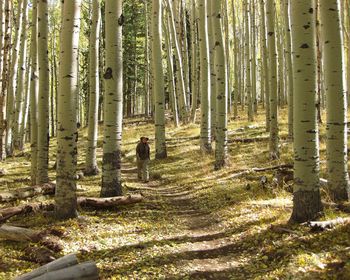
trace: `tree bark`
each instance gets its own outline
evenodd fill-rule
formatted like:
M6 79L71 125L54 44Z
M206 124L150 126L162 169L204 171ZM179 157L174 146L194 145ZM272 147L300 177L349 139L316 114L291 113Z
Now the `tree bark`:
M167 157L167 153L165 137L165 115L164 108L165 104L164 83L164 78L162 62L162 4L162 0L152 0L152 60L153 73L153 86L155 101L155 142L156 148L155 157L158 159L163 159Z
M122 195L121 174L121 152L122 130L123 108L123 68L122 45L122 27L123 23L122 6L122 0L110 0L105 2L105 8L106 50L106 71L104 75L105 84L104 109L104 133L103 156L102 186L100 197L105 197L118 196Z
M199 33L200 55L200 81L201 103L201 125L200 132L201 138L200 143L201 147L201 151L205 153L209 153L212 151L211 140L211 113L210 115L211 105L210 98L211 94L210 81L211 81L210 68L210 62L208 42L208 34L207 11L207 0L199 0L199 18L198 22L199 26Z
M37 131L38 135L37 150L37 184L47 183L49 181L48 174L49 138L49 75L48 48L48 4L46 0L38 0L38 46L38 55L39 77L39 86L38 105L37 109L38 113L38 126Z
M318 131L316 115L316 74L317 70L316 63L316 43L315 32L316 20L315 1L293 0L291 3L291 19L292 41L293 66L294 88L293 96L294 100L294 180L293 192L294 196L293 203L293 212L291 217L291 221L298 222L303 222L317 218L323 209L320 196L319 185L319 149Z
M58 111L57 125L58 129L57 134L57 175L56 179L57 183L55 198L55 214L58 219L67 219L77 217L76 187L75 174L76 176L77 154L77 113L76 109L78 81L77 76L80 22L80 14L81 0L75 0L73 1L65 1L63 4L63 24L61 32L61 40L59 82L59 88L57 109Z
M327 160L328 182L331 198L335 201L343 201L348 199L349 187L349 179L347 163L347 99L345 75L343 71L345 68L345 59L343 49L343 43L341 31L340 1L336 0L330 1L320 1L321 26L323 50L325 84L327 113Z
M22 188L20 188L10 192L0 192L0 202L7 202L14 201L18 199L23 199L36 196L37 195L54 195L55 193L55 184L48 183L48 184L41 185Z
M99 40L101 20L100 5L99 0L93 0L92 5L92 24L90 34L90 43L89 58L90 62L89 65L90 69L89 101L89 109L88 132L88 139L86 157L86 164L84 172L85 175L96 175L99 173L99 169L97 165L96 156L97 143L98 131L98 104L100 88L99 85Z

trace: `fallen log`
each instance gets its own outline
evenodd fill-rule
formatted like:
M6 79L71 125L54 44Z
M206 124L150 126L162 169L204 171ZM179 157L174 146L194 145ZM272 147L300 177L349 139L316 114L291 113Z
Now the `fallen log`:
M10 192L1 192L0 195L0 202L7 202L14 201L18 199L23 199L36 196L39 195L53 195L55 192L55 187L56 185L51 183L47 183L42 185L20 188Z
M52 204L34 203L30 203L32 204L21 205L19 206L6 208L0 209L0 222L3 222L14 216L21 214L26 214L34 212L34 213L40 211L44 210L45 211L50 211L54 210L54 205Z
M350 218L339 218L335 219L326 221L312 221L302 224L309 226L312 230L317 231L323 231L327 229L331 229L335 227L336 225L349 223L350 222Z
M275 170L280 169L288 169L293 168L293 165L291 164L282 164L284 165L270 166L272 167L258 168L253 168L245 170L243 170L239 172L233 174L230 178L233 179L239 178L246 175L256 172L262 172Z
M83 197L78 197L78 205L82 207L89 207L101 209L102 208L107 208L117 206L132 204L140 202L143 200L143 196L139 194L135 195L131 195L116 197L105 198Z
M92 280L99 279L99 272L97 267L94 262L86 262L79 264L77 258L75 254L71 254L58 259L38 268L38 269L15 278L15 280L39 280L50 279L54 280L75 279L90 279Z
M104 198L86 197L78 197L77 201L79 206L82 207L95 208L100 209L132 204L137 203L142 201L144 197L140 194L123 196L117 197ZM0 222L3 222L14 216L24 214L28 214L33 212L35 213L39 211L53 211L56 206L52 203L47 204L39 203L33 203L19 206L0 209Z
M46 232L44 231L41 232L21 227L17 227L4 224L0 228L0 239L9 240L7 241L28 242L39 243L56 252L62 251L63 247L58 238L54 236L48 236Z
M33 280L48 280L46 279L55 280L68 280L72 279L79 280L98 280L99 278L99 271L97 267L95 262L89 261L90 262L86 262L65 268L59 270L48 272L40 276L33 278L30 279Z

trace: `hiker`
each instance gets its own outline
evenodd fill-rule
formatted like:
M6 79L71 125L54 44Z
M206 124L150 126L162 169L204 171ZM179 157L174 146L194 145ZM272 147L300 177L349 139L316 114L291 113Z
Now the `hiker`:
M141 137L139 142L136 148L137 168L138 174L138 179L143 181L145 183L149 182L149 170L150 152L150 148L148 142L149 138L145 137Z

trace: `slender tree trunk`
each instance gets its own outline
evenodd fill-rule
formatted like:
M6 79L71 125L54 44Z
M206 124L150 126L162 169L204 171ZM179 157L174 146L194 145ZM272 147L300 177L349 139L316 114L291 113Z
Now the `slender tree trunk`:
M217 84L216 82L214 62L215 60L215 54L214 50L215 46L214 31L213 32L214 18L213 7L214 3L213 1L209 1L207 5L208 5L207 9L208 9L207 13L208 23L208 28L209 50L210 72L210 88L211 86L210 93L211 91L210 100L210 111L211 121L210 119L211 125L211 133L212 139L214 139L216 134L216 88Z
M152 56L153 78L153 86L155 101L155 150L155 159L163 159L167 157L167 152L165 138L165 114L164 110L165 105L164 82L164 78L162 62L162 4L161 0L152 0ZM180 108L180 112L184 109Z
M49 181L48 174L49 128L49 73L48 50L48 4L46 0L38 0L38 54L39 76L39 86L38 109L38 124L37 167L37 184L47 183Z
M89 65L90 82L89 87L89 108L88 131L88 138L86 158L86 164L84 172L85 175L96 175L99 173L99 169L97 165L96 156L97 143L98 131L98 104L100 88L99 85L99 40L101 20L100 8L100 4L99 0L93 0L92 5L92 24L90 34L90 42Z
M107 0L105 4L106 52L106 71L104 75L105 83L105 91L110 94L105 94L104 107L104 134L103 157L102 186L101 193L101 197L105 197L118 196L122 195L121 174L121 152L122 130L123 108L123 100L122 96L123 92L123 69L122 46L122 27L123 23L122 8L122 0Z
M6 114L7 120L6 143L6 149L7 155L12 156L13 154L13 131L15 115L15 95L17 82L18 72L19 51L20 45L20 39L22 31L22 20L21 13L23 5L23 0L19 0L17 6L17 11L16 24L15 35L13 44L12 49L10 70L9 83L7 99L7 110Z
M164 23L165 35L165 42L167 53L168 76L169 90L169 97L173 113L173 117L175 125L177 128L179 125L179 119L178 115L177 102L175 84L175 78L173 68L174 70L173 56L172 47L172 43L170 34L170 30L171 26L169 15L168 15L166 23Z
M211 1L213 16L213 33L215 41L214 47L215 59L214 63L215 67L215 83L217 84L216 89L216 97L217 101L216 106L216 121L217 127L216 136L215 159L215 169L217 170L221 168L226 165L227 159L227 124L228 102L228 86L226 60L223 35L222 32L222 19L221 8L222 0Z
M210 101L211 91L210 83L211 79L210 72L210 63L208 41L208 35L207 12L207 0L199 0L199 22L198 20L199 28L199 33L200 55L200 81L201 103L201 129L200 133L201 143L201 148L202 152L206 153L210 153L212 149L211 144L211 116L210 111L211 105Z
M196 0L192 0L191 15L191 46L192 54L191 52L192 61L191 59L192 64L191 71L192 93L192 105L191 120L194 124L196 120L196 112L198 104L198 88L199 90L198 81L198 67L199 63L198 62L197 31L197 12Z
M58 105L57 103L58 112L57 127L58 125L57 136L57 181L55 197L56 206L55 211L57 219L65 219L77 217L77 208L76 185L75 179L77 160L77 113L76 109L78 80L77 76L79 41L81 0L73 0L71 1L64 1L63 8L63 15L61 35L59 83Z
M245 52L246 74L246 93L248 101L248 118L249 122L254 120L253 107L253 95L252 91L251 72L252 74L251 67L252 63L251 59L250 32L250 26L249 22L250 16L250 9L248 1L245 1L244 3L245 35Z
M25 91L26 93L25 82L27 69L26 65L27 61L27 30L28 8L28 0L23 0L22 17L22 26L21 30L22 30L20 37L20 45L19 54L20 52L19 64L20 68L18 72L18 80L16 94L14 126L13 131L14 148L21 150L23 149L22 137L21 139L20 135L20 129L22 124L23 114L23 106L26 96Z
M233 91L234 95L234 110L233 108L235 120L238 116L238 112L239 92L239 64L239 58L238 60L239 52L239 46L237 30L238 24L237 25L236 14L236 10L235 1L232 1L232 22L234 39L234 49L233 53L234 67L234 87Z
M290 0L284 0L284 17L286 33L285 36L286 40L285 41L285 47L286 63L288 96L288 132L289 138L293 139L293 83L293 67L292 63L291 44L290 18L289 14Z
M270 92L269 73L270 71L268 65L268 60L267 41L267 37L268 35L266 31L266 19L265 4L265 0L261 0L260 4L261 22L261 28L262 38L261 42L262 48L262 63L264 71L264 86L265 98L266 106L265 104L266 122L266 131L270 132Z
M30 86L31 72L31 68L30 63L27 63L27 65L26 69L27 69L25 85L25 89L24 96L25 94L24 101L22 107L22 113L23 111L22 117L21 124L19 132L20 144L21 142L22 148L26 140L26 134L28 134L27 128L28 126L28 120L30 101Z
M252 90L252 98L253 114L257 114L258 106L257 87L257 83L256 56L256 19L256 15L255 0L251 0L251 5L250 3L251 11L251 46L252 50L251 55L251 70L252 84L251 82Z
M172 40L174 44L175 48L176 66L178 87L179 93L178 92L179 102L179 109L180 117L181 121L186 122L184 123L188 122L188 110L186 92L186 87L184 75L184 69L182 57L176 30L174 15L172 7L172 4L170 0L168 0L168 5L167 5L170 15L171 28Z
M297 222L304 222L318 217L323 208L321 201L319 187L319 152L318 131L316 115L316 74L317 70L316 53L316 45L315 28L316 24L315 1L293 0L291 3L291 19L294 89L293 95L294 101L294 161L293 212L290 220Z
M150 89L150 62L149 41L149 33L148 16L149 18L148 11L148 0L144 0L145 12L145 62L146 66L145 73L145 112L146 117L149 117L150 113L150 100L151 96Z
M324 54L323 53L325 69L324 68L327 111L327 159L328 181L328 186L330 190L331 198L336 201L344 201L348 199L349 187L349 180L347 164L347 97L346 95L344 66L345 60L343 49L343 44L341 31L340 4L340 0L333 0L331 1L321 1L320 6L322 39Z
M0 162L6 158L6 129L7 125L6 114L6 107L7 85L8 61L8 56L10 44L10 33L8 28L10 19L9 2L7 1L0 1L0 18L1 16L0 25L1 23L0 30L0 55L2 59L0 61L0 75L1 79L0 84Z
M37 32L38 30L38 22L37 13L38 15L37 6L37 1L33 1L32 14L31 46L30 50L31 56L31 60L30 95L30 120L31 128L30 133L31 137L30 141L31 145L31 181L32 185L35 185L37 181L37 160L38 152L37 154L38 134L38 115L37 111L38 101L38 92L39 88L38 81L38 46L37 48L38 40Z
M269 73L270 95L270 142L269 140L270 148L270 157L273 159L277 159L279 156L278 141L279 143L278 134L278 111L277 78L277 68L276 37L275 26L274 22L275 18L275 4L273 0L267 0L267 8L266 12L267 18L267 27L269 59Z

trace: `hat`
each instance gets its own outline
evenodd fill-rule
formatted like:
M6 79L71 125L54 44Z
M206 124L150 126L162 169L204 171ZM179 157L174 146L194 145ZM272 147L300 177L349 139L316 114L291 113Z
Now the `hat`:
M141 142L143 139L146 139L148 142L149 138L148 137L144 137L144 136L140 138Z

